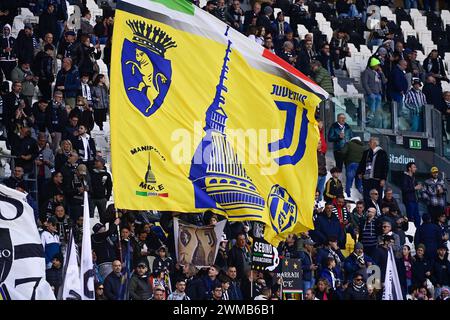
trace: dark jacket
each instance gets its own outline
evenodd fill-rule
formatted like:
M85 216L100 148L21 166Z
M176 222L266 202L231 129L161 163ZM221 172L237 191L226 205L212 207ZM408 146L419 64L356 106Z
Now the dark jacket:
M36 56L35 61L33 65L33 73L37 76L38 76L40 81L41 80L47 81L50 83L54 81L53 66L54 62L53 57L48 55L45 51L40 51Z
M334 64L330 54L328 55L320 53L321 54L317 55L316 59L321 62L322 66L331 76L335 76L334 69Z
M228 291L229 296L229 300L243 300L243 295L240 287L240 283L235 281L231 281L230 284Z
M299 253L299 257L301 261L301 266L303 271L303 275L302 279L305 281L309 281L312 280L313 274L312 269L311 271L310 267L313 263L311 255L310 255L305 251L300 251Z
M344 161L346 166L352 163L358 163L361 161L363 153L364 153L364 146L362 142L358 140L354 139L346 143L342 149L341 152L344 158Z
M425 244L425 255L427 259L431 260L436 256L436 251L442 240L441 235L441 230L439 226L433 223L427 222L419 226L415 234L414 239L414 243L416 247L420 244Z
M63 57L68 57L72 58L73 66L78 66L79 62L83 59L83 53L84 53L81 47L81 43L76 41L72 43L70 43L66 41L61 41L58 47L57 54L62 56Z
M334 143L334 150L337 151L341 151L344 146L346 142L350 141L353 135L352 130L348 124L346 122L344 125L344 137L342 140L339 135L340 135L341 130L340 126L337 121L331 125L331 126L328 132L328 141Z
M47 107L50 113L50 124L49 129L50 133L57 132L62 133L68 120L67 113L66 109L61 105L56 105L52 100Z
M23 167L25 173L29 173L33 171L34 160L38 154L38 148L37 141L33 138L29 136L22 138L18 137L16 141L13 144L11 150L11 154L18 157L15 162L16 165ZM30 155L32 156L30 160L26 160L19 158L23 155Z
M104 293L108 300L119 300L119 296L121 285L121 275L117 276L114 272L112 272L105 278L104 283Z
M91 186L92 184L91 197L93 199L104 199L109 200L111 196L112 190L112 179L110 173L105 170L92 169L91 174Z
M243 249L240 248L235 245L231 249L228 255L228 266L235 266L237 271L237 277L238 279L242 279L245 275L244 270L246 262L245 260L244 253Z
M342 183L339 179L335 179L332 177L325 183L324 200L327 202L331 202L338 196L344 195L343 194L343 187Z
M83 143L82 138L79 136L72 140L73 149L77 152L80 158L80 161L83 161L85 154L84 146ZM94 139L91 137L89 137L88 142L88 162L93 161L95 161L94 160L96 156L96 148Z
M58 27L57 24L58 17L56 11L50 14L46 9L39 17L39 37L44 38L45 34L50 33L52 33L52 35L56 36Z
M16 40L14 37L10 36L8 38L2 37L1 40L0 60L0 61L4 60L5 61L15 61L14 59L16 58L15 47ZM8 47L13 49L9 52L3 51Z
M107 232L93 234L91 237L92 246L92 250L96 253L97 258L96 263L99 265L105 262L112 262L117 258L116 254L116 250L114 240L115 240L114 233L118 232L113 228L117 227L113 224Z
M52 266L51 268L46 270L46 280L50 285L50 286L54 287L55 296L57 294L60 286L61 286L62 282L62 267L58 269L57 269Z
M425 257L421 259L416 255L411 267L412 271L412 284L418 286L423 286L426 279L431 277L426 276L425 274L432 271L432 263L426 258Z
M404 172L403 176L401 188L402 192L402 199L405 204L409 202L417 202L417 197L415 187L417 185L414 176L411 176L405 173Z
M348 280L352 280L355 273L359 271L361 274L365 274L366 272L365 268L367 267L367 263L370 262L373 264L374 262L372 258L365 254L363 254L363 258L365 263L365 267L361 268L358 261L356 254L352 253L344 260L344 270L346 275L346 279Z
M441 111L443 106L442 101L442 89L438 84L426 83L425 83L423 87L422 91L426 98L426 101L430 104L431 104L437 109Z
M405 95L408 89L408 83L404 72L397 65L393 69L390 75L387 85L388 96L396 101L398 101L398 96L401 94Z
M318 167L318 175L321 176L325 176L327 175L326 160L325 153L324 155L321 151L317 151Z
M77 96L78 90L80 86L80 78L79 73L77 67L73 67L68 71L63 70L65 69L61 69L58 73L56 79L56 86L64 85L64 97L67 98L74 98Z
M331 217L328 217L324 214L320 214L314 222L315 229L315 233L317 234L319 240L322 244L326 243L329 236L337 236L338 240L339 247L342 247L342 243L345 247L346 238L345 240L345 235L339 222L338 218L332 214Z
M444 259L440 259L437 255L436 257L433 264L432 281L434 285L445 286L446 286L450 285L450 263L448 259L448 254L445 254Z
M18 35L17 39L15 43L15 52L19 61L19 65L21 61L22 62L27 62L31 63L33 61L34 55L34 49L38 47L39 42L38 41L34 36L35 35L30 36L26 36L24 30L21 30Z
M362 287L361 288L357 288L352 284L350 284L348 288L345 290L344 295L344 300L369 300L368 290L367 289L366 285L362 285Z
M140 276L136 273L131 277L129 285L129 294L130 300L149 300L152 295L152 289L150 284L149 277L146 275Z
M187 295L192 299L190 300L204 300L206 299L205 294L205 290L206 290L203 283L201 279L196 277L192 277L194 278L188 279L186 281L186 289L185 291Z
M34 117L35 120L34 124L34 128L38 129L40 133L41 132L46 132L46 128L50 128L51 122L51 117L50 110L48 107L44 110L46 111L41 111L38 105L38 102L35 102L32 107L32 113Z
M386 180L389 170L389 163L387 153L383 149L379 149L376 153L376 158L373 170L373 179ZM357 170L357 174L361 174L364 175L366 168L367 163L371 160L374 154L372 149L367 149L363 154Z

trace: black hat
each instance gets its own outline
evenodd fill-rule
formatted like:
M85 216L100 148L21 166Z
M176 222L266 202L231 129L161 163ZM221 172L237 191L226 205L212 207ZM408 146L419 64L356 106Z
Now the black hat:
M93 227L92 229L94 233L98 233L99 230L105 226L101 223L96 223Z
M76 36L76 34L73 30L69 30L65 32L65 35L67 36L71 35L69 36Z
M52 260L55 259L56 259L62 263L63 263L63 259L64 261L62 253L58 253L54 256L53 256Z
M391 235L385 235L384 234L383 239L384 242L389 241L395 240L393 236Z
M24 29L28 29L32 30L33 28L31 24L29 23L27 23L24 25Z
M440 250L438 249L443 249L448 250L447 246L443 243L441 243L438 247L437 249Z

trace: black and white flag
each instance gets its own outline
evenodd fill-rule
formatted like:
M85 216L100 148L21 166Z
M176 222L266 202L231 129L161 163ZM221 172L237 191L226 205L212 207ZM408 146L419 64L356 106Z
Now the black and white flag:
M385 278L383 295L381 300L403 300L403 296L398 274L393 251L392 247L389 247L387 263L386 270Z
M62 283L58 296L58 300L82 300L81 293L80 272L78 262L77 248L74 241L73 228L71 230L68 243L67 248L64 259L64 265Z
M45 277L45 262L44 251L34 218L34 214L32 208L26 201L26 194L0 184L0 294L0 299L23 300L55 300L55 296Z

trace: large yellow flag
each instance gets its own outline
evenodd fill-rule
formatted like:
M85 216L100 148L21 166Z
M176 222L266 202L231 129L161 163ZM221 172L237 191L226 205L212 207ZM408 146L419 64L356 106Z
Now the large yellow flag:
M275 246L289 234L312 229L312 212L318 173L316 152L319 135L314 115L317 104L327 96L326 92L284 61L204 11L183 0L168 1L158 0L127 0L118 2L114 29L111 80L111 123L112 167L115 185L114 196L117 208L140 210L156 210L198 213L209 209L232 220L252 220L266 223L265 238Z

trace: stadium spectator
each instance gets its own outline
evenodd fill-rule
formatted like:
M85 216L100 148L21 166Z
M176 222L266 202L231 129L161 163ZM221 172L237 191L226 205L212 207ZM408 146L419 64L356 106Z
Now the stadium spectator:
M169 295L167 300L176 300L180 301L185 300L191 300L189 296L187 295L185 291L186 287L186 281L183 279L178 279L176 282L176 290Z
M415 174L417 170L417 165L413 162L409 162L406 166L406 170L403 175L402 184L402 198L406 208L407 215L409 220L414 222L417 229L420 225L420 221L419 206L418 200L417 193L421 191L423 187L421 183L417 183L415 179Z
M379 145L379 139L376 137L371 137L369 141L369 149L364 152L361 161L358 166L357 173L360 179L363 179L363 192L364 200L366 204L370 202L370 191L375 188L378 192L379 198L380 200L386 181L389 169L388 157L386 152Z
M331 56L330 51L330 46L328 43L324 43L322 46L320 53L318 54L316 58L321 64L328 72L331 77L335 77L334 68L334 63Z
M341 171L336 167L335 167L330 170L331 177L327 182L325 186L324 199L327 203L330 203L339 196L343 195L344 189L343 191L343 186L341 181L339 178Z
M364 280L363 274L358 273L354 273L353 280L350 286L345 290L344 295L344 300L368 300L369 296L366 284Z
M405 106L409 111L409 117L411 125L410 128L411 131L419 131L419 132L423 131L424 109L427 102L426 97L420 89L422 84L419 78L412 78L412 87L407 92L405 96Z
M104 121L105 123L107 119L107 115L109 108L109 90L105 82L106 78L103 74L99 74L96 78L93 85L93 100L94 118L95 122L101 131L103 131Z
M104 286L104 293L108 300L119 300L119 295L121 287L122 269L122 264L119 260L115 260L112 264L112 271L106 277L103 284Z
M425 181L423 186L422 193L422 199L426 202L429 215L431 216L432 220L436 220L436 219L444 210L446 203L446 196L447 190L446 185L443 179L439 177L439 169L436 167L432 167L430 171L431 177Z
M29 62L33 61L35 50L39 48L39 42L33 33L33 27L29 24L25 24L24 29L20 30L15 43L15 51L19 64L25 62Z
M327 174L326 163L325 153L322 152L322 144L321 140L319 140L317 153L318 165L318 178L317 189L319 193L319 199L317 200L322 201L323 196L324 192L326 178Z
M42 12L40 16L39 17L39 24L38 33L39 37L44 38L46 34L50 33L54 36L59 34L58 16L53 2L48 2L47 5L46 10Z
M335 214L333 214L333 204L326 204L323 214L318 215L314 223L315 228L314 233L315 237L317 237L317 242L322 244L326 244L328 238L332 236L336 237L340 245L338 246L342 247L345 242L345 235L342 229L338 219Z
M355 187L362 195L362 182L356 173L364 151L364 147L360 137L356 135L356 137L351 138L351 140L345 144L341 151L344 160L346 171L346 181L345 192L347 197L351 198L351 189L353 185L353 180L355 183Z
M11 34L11 27L8 23L3 26L3 33L1 41L0 63L0 67L6 80L11 80L11 72L16 65L16 52L15 46L16 40Z
M64 94L65 104L73 108L75 107L75 101L80 85L80 78L79 73L77 67L73 65L73 60L67 57L63 59L62 66L61 70L57 73L56 79L55 88L60 91Z
M328 133L328 141L333 143L334 148L333 149L334 158L336 163L337 168L342 171L343 164L344 162L344 158L342 154L342 149L347 142L352 138L353 134L352 130L346 122L346 115L340 112L337 116L337 121L330 126Z
M351 56L351 54L348 46L349 38L349 34L342 28L335 31L329 45L330 47L330 51L332 58L334 62L334 69L343 69L345 62L345 58Z
M62 284L63 278L62 280L63 255L59 253L59 254L55 255L52 260L52 264L51 268L46 270L46 279L47 281L50 285L55 294L55 297L57 297L59 289L59 288Z
M48 101L51 99L51 85L55 79L53 71L54 61L54 47L50 44L46 44L43 48L43 50L38 52L35 59L34 66L34 73L38 80L37 84L42 95L42 98Z
M382 95L383 91L383 87L387 82L386 78L381 68L381 63L379 59L372 57L369 62L368 67L362 72L361 77L361 81L365 94L367 98L369 109L368 120L372 120L375 116L376 113L380 111L381 107ZM374 126L376 127L379 125L374 122Z
M311 62L311 72L313 80L318 84L328 93L332 96L334 93L333 84L331 76L326 69L322 67L322 64L318 61L316 60Z
M30 61L22 60L19 66L15 67L11 72L11 81L20 81L22 84L22 93L25 97L27 106L32 106L32 100L34 93L36 84L37 86L38 77L34 75L30 67Z
M244 17L244 11L242 10L240 0L233 0L232 3L232 7L231 5L226 13L226 15L227 23L240 32L244 32L243 25L241 18Z
M50 120L49 131L51 135L52 141L51 145L54 152L58 148L62 138L62 134L64 131L64 127L67 121L68 114L66 110L66 107L63 100L63 93L59 90L55 90L53 95L53 99L49 103L50 116Z
M45 224L45 229L41 235L42 246L43 246L45 258L46 269L50 269L52 266L52 261L55 256L60 253L61 248L60 247L61 245L59 237L57 233L57 221L55 217L50 217Z
M429 261L433 260L436 254L437 249L442 242L443 241L442 236L441 229L436 223L432 223L431 218L427 213L422 216L423 223L416 230L414 237L414 243L416 248L421 244L423 244L426 250L425 252L425 256Z
M139 263L137 266L136 271L131 277L128 290L129 294L130 300L149 300L152 295L152 289L149 281L147 271L148 273L148 266L144 263Z
M446 74L442 59L439 55L438 50L434 49L433 48L423 63L423 67L426 73L431 75L436 78L438 84L442 81L449 81Z

